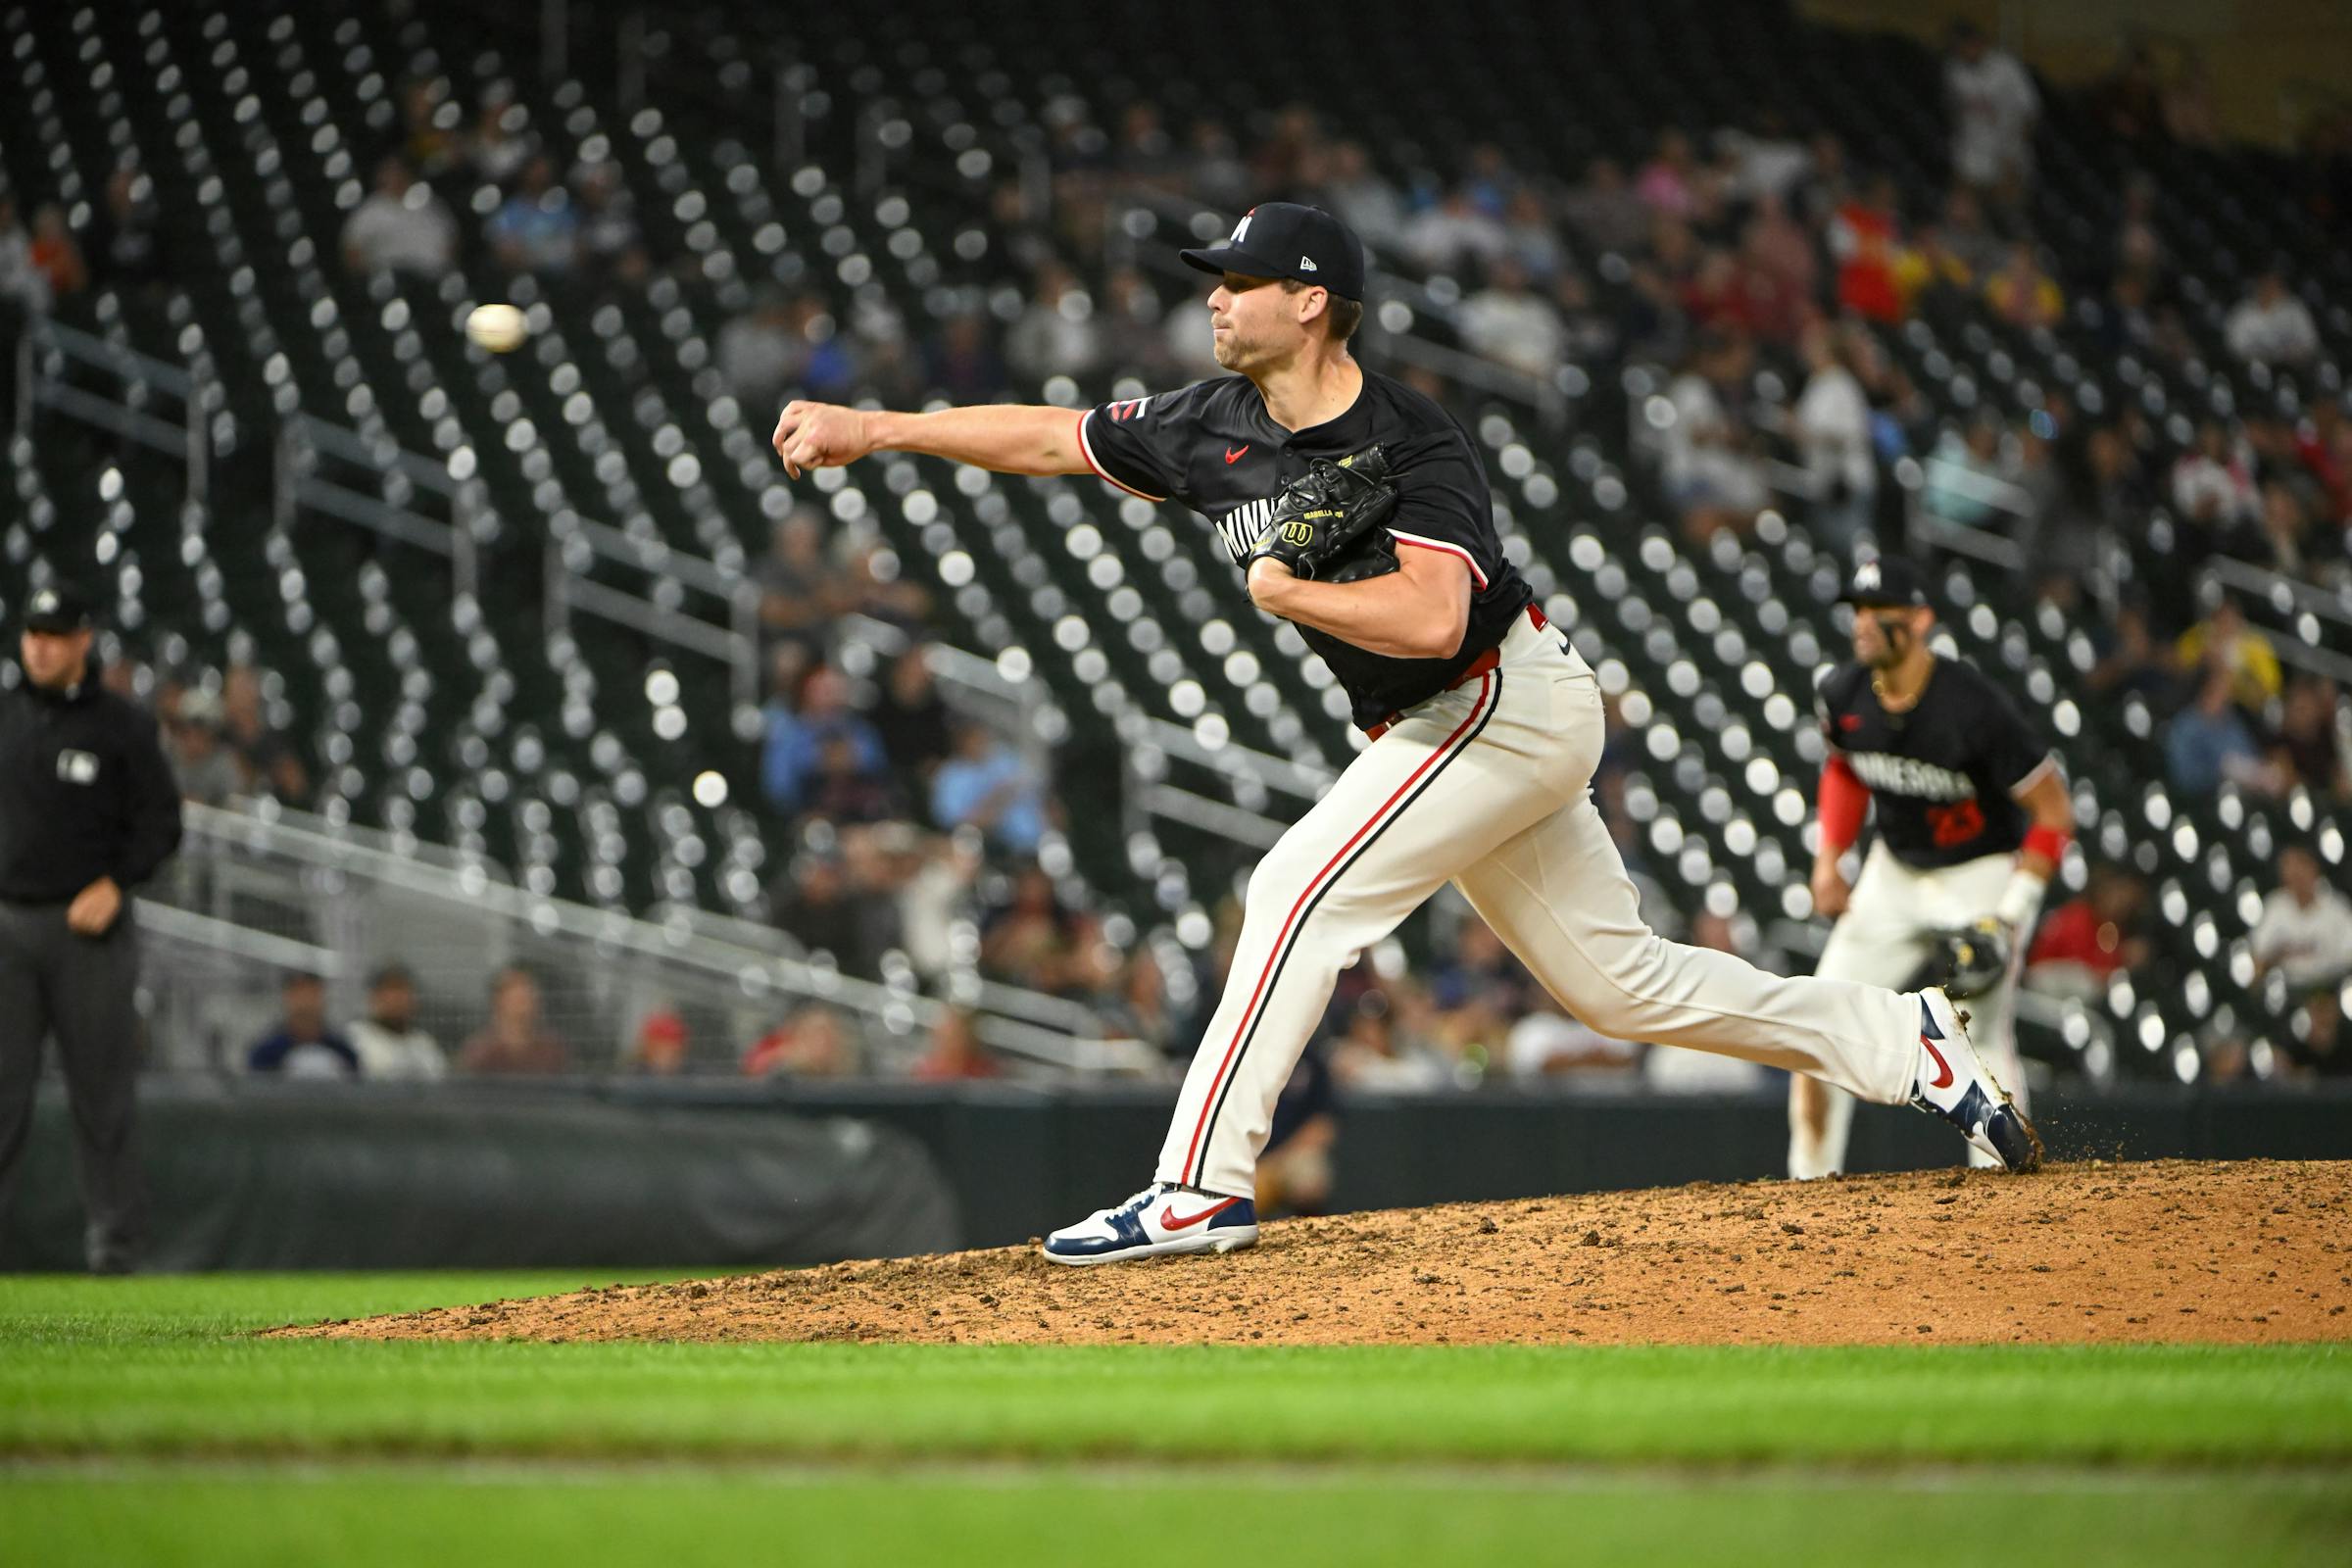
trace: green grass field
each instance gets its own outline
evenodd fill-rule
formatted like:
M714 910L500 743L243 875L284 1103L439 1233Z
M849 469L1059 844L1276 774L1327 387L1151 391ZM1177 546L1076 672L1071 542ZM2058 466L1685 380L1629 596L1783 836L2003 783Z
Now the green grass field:
M255 1341L252 1327L564 1290L588 1281L566 1276L295 1276L128 1280L0 1279L0 1563L400 1563L555 1551L565 1561L1189 1563L1216 1551L1300 1564L1458 1561L1953 1562L2053 1556L2074 1562L2344 1562L2352 1545L2352 1347L2050 1348L1253 1348L399 1344Z

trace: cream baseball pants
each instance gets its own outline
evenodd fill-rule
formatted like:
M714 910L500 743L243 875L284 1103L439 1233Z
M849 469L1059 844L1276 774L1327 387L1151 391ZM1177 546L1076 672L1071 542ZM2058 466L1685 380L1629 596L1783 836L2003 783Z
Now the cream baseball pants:
M1528 616L1503 639L1498 666L1416 707L1370 744L1252 871L1239 943L1224 994L1190 1067L1158 1163L1157 1180L1246 1198L1277 1097L1324 1012L1340 972L1449 879L1565 1009L1598 1032L1628 1040L1678 1045L1816 1075L1859 1098L1895 1104L1909 1098L1918 1054L1919 999L1846 980L1772 976L1731 955L1662 941L1639 919L1636 892L1589 790L1605 735L1596 677L1558 632Z

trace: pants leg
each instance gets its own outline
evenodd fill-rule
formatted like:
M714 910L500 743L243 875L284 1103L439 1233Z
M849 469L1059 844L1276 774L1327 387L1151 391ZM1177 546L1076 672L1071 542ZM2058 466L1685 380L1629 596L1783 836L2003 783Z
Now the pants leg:
M1835 925L1816 971L1819 975L1891 986L1908 985L1929 957L1935 932L1965 925L1991 912L2009 876L2010 857L1993 855L1936 871L1912 870L1881 845L1874 848L1856 883L1848 911ZM1852 1100L1824 1084L1790 1085L1788 1173L1795 1180L1824 1176L1845 1168L1852 1114ZM1966 1001L1971 1040L1985 1063L2022 1107L2026 1106L2013 1028L2014 1002L2023 942L2002 984ZM1967 1152L1970 1164L1990 1167L1997 1162L1973 1147Z
M92 1271L119 1272L134 1264L146 1238L147 1194L133 1142L136 1083L143 1049L135 1004L137 940L127 907L113 929L101 939L84 938L60 928L51 974L51 1012L70 1102L86 1215L85 1250Z
M1910 1093L1917 1055L1918 1002L1892 991L1837 980L1776 977L1732 955L1666 942L1641 922L1636 894L1594 803L1587 796L1514 836L1455 879L1476 909L1561 1004L1590 1027L1616 1038L1688 1047L1815 1075L1873 1102L1899 1102Z
M1873 847L1855 883L1847 911L1835 922L1814 973L1820 977L1891 987L1909 984L1929 956L1929 944L1911 875L1882 843ZM1853 1097L1822 1081L1799 1078L1789 1085L1788 1173L1791 1179L1816 1179L1844 1169L1854 1106Z
M0 1217L4 1217L28 1139L34 1096L50 1022L39 953L27 940L27 915L0 906Z
M1326 1008L1340 971L1459 870L1585 788L1601 747L1598 700L1590 671L1530 627L1505 642L1503 667L1423 705L1367 749L1251 872L1243 927L1226 989L1188 1072L1156 1170L1156 1179L1226 1196L1249 1196L1277 1097Z

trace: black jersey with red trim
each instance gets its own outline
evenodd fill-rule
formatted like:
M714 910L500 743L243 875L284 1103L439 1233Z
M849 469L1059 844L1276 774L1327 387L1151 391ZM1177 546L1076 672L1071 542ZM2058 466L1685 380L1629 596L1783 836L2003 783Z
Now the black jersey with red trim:
M1173 392L1104 404L1081 416L1079 435L1087 462L1105 481L1151 501L1174 499L1211 520L1236 565L1246 558L1284 488L1319 458L1339 459L1380 444L1386 452L1399 500L1387 530L1399 546L1450 553L1469 565L1473 594L1464 640L1451 658L1415 660L1381 656L1305 625L1297 630L1347 689L1355 722L1367 728L1446 689L1470 662L1499 642L1533 595L1504 556L1493 522L1488 476L1467 434L1441 407L1392 378L1366 369L1360 395L1345 414L1295 433L1274 422L1253 383L1239 374L1205 381Z
M1879 832L1898 858L1909 866L1931 870L2020 848L2031 818L2015 796L2057 762L2051 751L2004 694L1970 662L1937 658L1917 705L1901 713L1888 713L1871 687L1869 668L1853 661L1838 666L1819 682L1816 700L1825 737L1872 793Z

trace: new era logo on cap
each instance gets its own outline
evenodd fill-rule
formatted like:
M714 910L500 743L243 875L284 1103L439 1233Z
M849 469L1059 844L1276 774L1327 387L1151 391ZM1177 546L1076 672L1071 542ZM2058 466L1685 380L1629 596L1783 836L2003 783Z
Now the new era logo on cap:
M1302 256L1298 264L1300 270L1307 272L1314 272L1318 270L1316 265L1311 258Z

